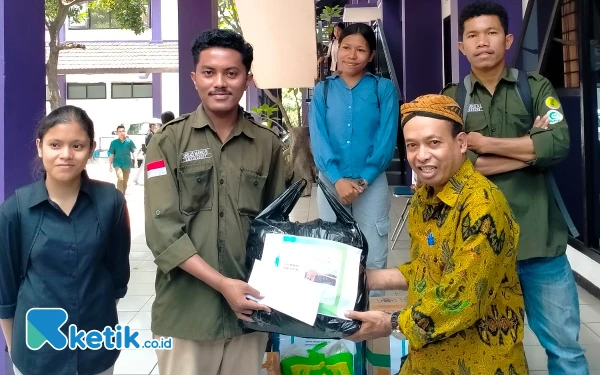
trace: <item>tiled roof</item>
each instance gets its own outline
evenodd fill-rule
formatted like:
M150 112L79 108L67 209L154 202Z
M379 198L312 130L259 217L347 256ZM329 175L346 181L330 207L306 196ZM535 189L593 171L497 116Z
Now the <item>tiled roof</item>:
M162 41L158 42L146 41L90 41L88 42L77 42L85 45L86 49L76 49L62 50L59 55L58 74L64 74L134 73L173 72L178 72L178 41ZM46 47L46 56L48 56L48 47Z

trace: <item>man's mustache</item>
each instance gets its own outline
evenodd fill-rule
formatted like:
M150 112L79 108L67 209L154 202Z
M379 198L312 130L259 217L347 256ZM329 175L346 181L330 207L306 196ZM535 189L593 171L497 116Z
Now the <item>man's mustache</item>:
M230 92L226 90L214 90L209 92L209 95L231 95L231 92Z

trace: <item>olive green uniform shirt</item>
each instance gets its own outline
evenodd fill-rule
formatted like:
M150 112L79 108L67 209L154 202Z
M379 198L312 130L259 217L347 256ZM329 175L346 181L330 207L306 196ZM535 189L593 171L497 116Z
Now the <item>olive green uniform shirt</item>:
M155 284L156 297L152 307L152 332L159 335L199 341L206 341L231 338L243 334L237 318L225 299L220 293L177 266L193 255L198 254L214 269L229 278L245 280L248 273L245 264L247 238L251 222L257 214L284 191L284 164L281 142L273 132L244 118L241 109L237 123L225 143L221 142L201 105L196 112L182 116L159 129L149 143L146 160L145 199L146 239L158 267Z
M487 137L516 138L529 135L533 141L536 158L526 168L487 177L500 188L506 197L521 229L519 244L519 260L540 257L556 257L565 253L568 235L568 227L556 202L551 188L547 183L546 176L548 168L565 158L569 149L569 132L562 108L554 89L548 79L536 73L527 73L533 101L533 120L529 114L517 90L517 82L506 67L493 95L471 74L471 85L466 87L467 93L471 95L465 126L467 132L479 132ZM547 130L533 127L534 117L546 115L551 110L553 120ZM442 93L456 99L457 85L450 85L444 89ZM469 150L469 157L474 165L479 155Z

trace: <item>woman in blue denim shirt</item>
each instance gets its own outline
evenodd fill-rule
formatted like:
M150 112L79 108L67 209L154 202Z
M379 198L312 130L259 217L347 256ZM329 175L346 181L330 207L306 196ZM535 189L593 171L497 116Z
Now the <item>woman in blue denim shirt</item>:
M107 327L115 328L118 322L116 302L125 295L130 274L129 255L131 237L127 207L123 196L114 185L89 179L84 169L95 148L93 123L84 110L77 107L65 106L52 111L40 124L36 137L37 150L45 171L44 178L19 189L0 206L0 322L17 375L80 375L111 374L120 351L103 348L98 350L65 348L58 350L53 347L64 345L61 333L68 338L68 327L72 324L80 331L97 330L101 332ZM66 312L66 322L59 327L52 326L51 319L36 319L26 313L32 308L60 308L59 319Z
M381 269L386 267L390 226L389 216L391 197L385 172L392 159L396 144L399 110L399 101L394 85L390 80L373 75L368 71L375 54L376 38L372 28L365 24L357 23L346 27L339 38L338 68L341 72L316 85L310 107L309 124L312 150L319 173L319 178L337 194L341 202L356 220L367 239L369 247L367 268ZM336 217L319 188L317 200L321 219L335 222Z

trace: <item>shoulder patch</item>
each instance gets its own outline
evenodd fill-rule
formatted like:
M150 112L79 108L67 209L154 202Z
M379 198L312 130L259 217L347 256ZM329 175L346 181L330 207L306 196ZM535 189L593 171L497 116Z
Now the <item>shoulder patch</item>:
M545 99L545 105L549 108L555 110L560 108L560 102L555 98L551 96L550 96Z
M552 124L556 124L560 122L564 119L564 116L559 111L552 109L547 112L547 115L549 120L549 124L554 125Z

